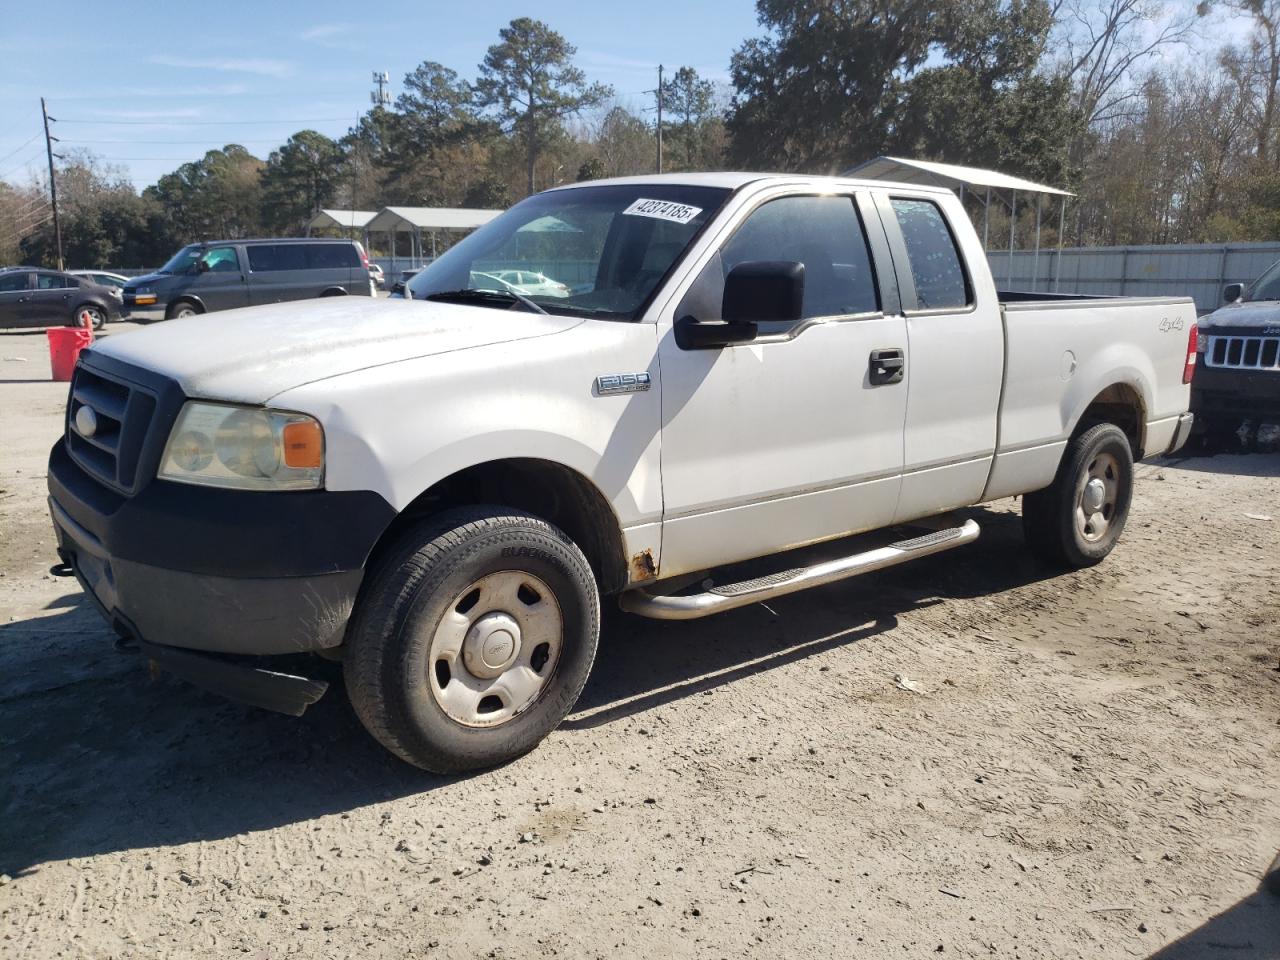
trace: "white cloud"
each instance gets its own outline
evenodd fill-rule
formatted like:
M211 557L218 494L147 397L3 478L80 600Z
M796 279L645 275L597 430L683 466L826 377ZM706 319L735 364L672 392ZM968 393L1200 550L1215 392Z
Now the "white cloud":
M294 66L291 62L264 58L190 58L167 55L153 55L149 61L154 64L181 68L213 70L223 72L238 72L285 78L293 72Z
M300 39L306 42L310 42L329 49L358 50L363 49L363 45L353 40L352 35L361 32L361 26L344 23L326 23L316 25L306 30L300 35Z

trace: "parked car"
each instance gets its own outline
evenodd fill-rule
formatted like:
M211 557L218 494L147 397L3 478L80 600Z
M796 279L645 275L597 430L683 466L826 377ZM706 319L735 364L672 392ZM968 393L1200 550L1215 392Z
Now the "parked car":
M122 296L132 318L151 320L179 318L217 310L317 297L351 295L374 296L375 292L364 248L356 241L302 238L201 242L184 247L156 273L128 280Z
M87 279L93 283L114 290L118 293L122 294L124 286L128 283L129 278L122 275L108 272L91 270L68 270L69 274Z
M85 278L58 271L23 267L12 267L0 271L0 327L33 327L66 325L91 326L96 330L102 329L109 320L119 320L121 316L120 299L108 289Z
M817 177L705 173L577 184L530 197L459 242L409 282L409 298L390 304L344 301L264 307L113 338L83 355L72 387L65 439L51 450L48 479L59 554L115 629L162 669L254 704L298 714L325 691L325 683L244 658L315 650L344 661L347 694L371 735L404 760L435 772L493 766L531 749L572 710L596 656L602 596L614 595L628 612L669 621L701 617L960 547L979 536L977 520L950 511L1020 494L1027 541L1036 554L1062 569L1095 565L1112 551L1127 521L1138 459L1178 450L1192 426L1187 407L1195 344L1195 306L1189 298L1098 299L997 293L981 243L955 194L937 187ZM566 298L468 287L478 264L514 260L528 249L595 278L592 288ZM550 216L575 228L561 248L521 232ZM108 455L93 440L103 428L121 439ZM588 229L596 262L582 263Z
M540 271L507 269L489 272L475 272L476 277L489 277L501 284L526 295L537 295L561 298L570 296L570 290L567 285L551 279Z
M385 289L385 274L382 267L376 263L370 262L368 268L371 279L374 283L377 289Z
M1245 419L1257 422L1280 423L1280 262L1276 262L1251 285L1232 283L1224 288L1224 306L1199 320L1198 361L1192 387L1191 406L1197 417L1197 430L1209 438L1222 438L1234 433Z

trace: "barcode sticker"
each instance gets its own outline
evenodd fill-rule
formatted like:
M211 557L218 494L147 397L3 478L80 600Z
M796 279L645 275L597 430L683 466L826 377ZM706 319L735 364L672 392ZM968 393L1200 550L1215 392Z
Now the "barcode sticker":
M623 211L623 215L644 216L684 224L691 222L703 209L670 201L641 198L635 201Z

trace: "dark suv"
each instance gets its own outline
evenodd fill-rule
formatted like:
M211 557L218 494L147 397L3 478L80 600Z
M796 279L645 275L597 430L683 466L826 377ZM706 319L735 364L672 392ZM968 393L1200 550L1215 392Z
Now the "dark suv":
M1236 282L1224 288L1225 305L1198 321L1197 364L1192 386L1191 408L1195 415L1197 427L1212 435L1226 435L1236 430L1244 419L1267 423L1280 423L1280 261L1247 288Z
M349 295L375 296L365 252L359 243L347 240L290 238L207 242L187 245L155 273L133 279L124 287L124 303L133 319L166 319L231 308L324 296Z
M90 325L95 329L101 329L108 320L118 320L120 316L119 301L110 290L87 279L56 271L24 267L0 268L0 328L55 326L71 325L78 326Z

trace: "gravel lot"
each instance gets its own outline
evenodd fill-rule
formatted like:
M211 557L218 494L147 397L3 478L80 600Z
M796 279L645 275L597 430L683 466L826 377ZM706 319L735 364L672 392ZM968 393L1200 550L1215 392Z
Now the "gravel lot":
M46 574L55 557L44 499L44 458L59 433L66 386L49 383L45 336L41 332L0 334L0 881L0 953L7 957L299 956L316 957L911 957L1280 958L1280 903L1257 885L1280 845L1280 455L1218 456L1142 465L1130 526L1117 552L1097 569L1051 576L1023 552L1015 503L972 512L985 527L979 544L914 565L697 622L673 625L607 615L597 669L574 716L535 753L498 771L453 780L424 775L385 755L355 722L339 684L301 721L235 706L148 673L138 659L113 652L109 633L72 583Z

